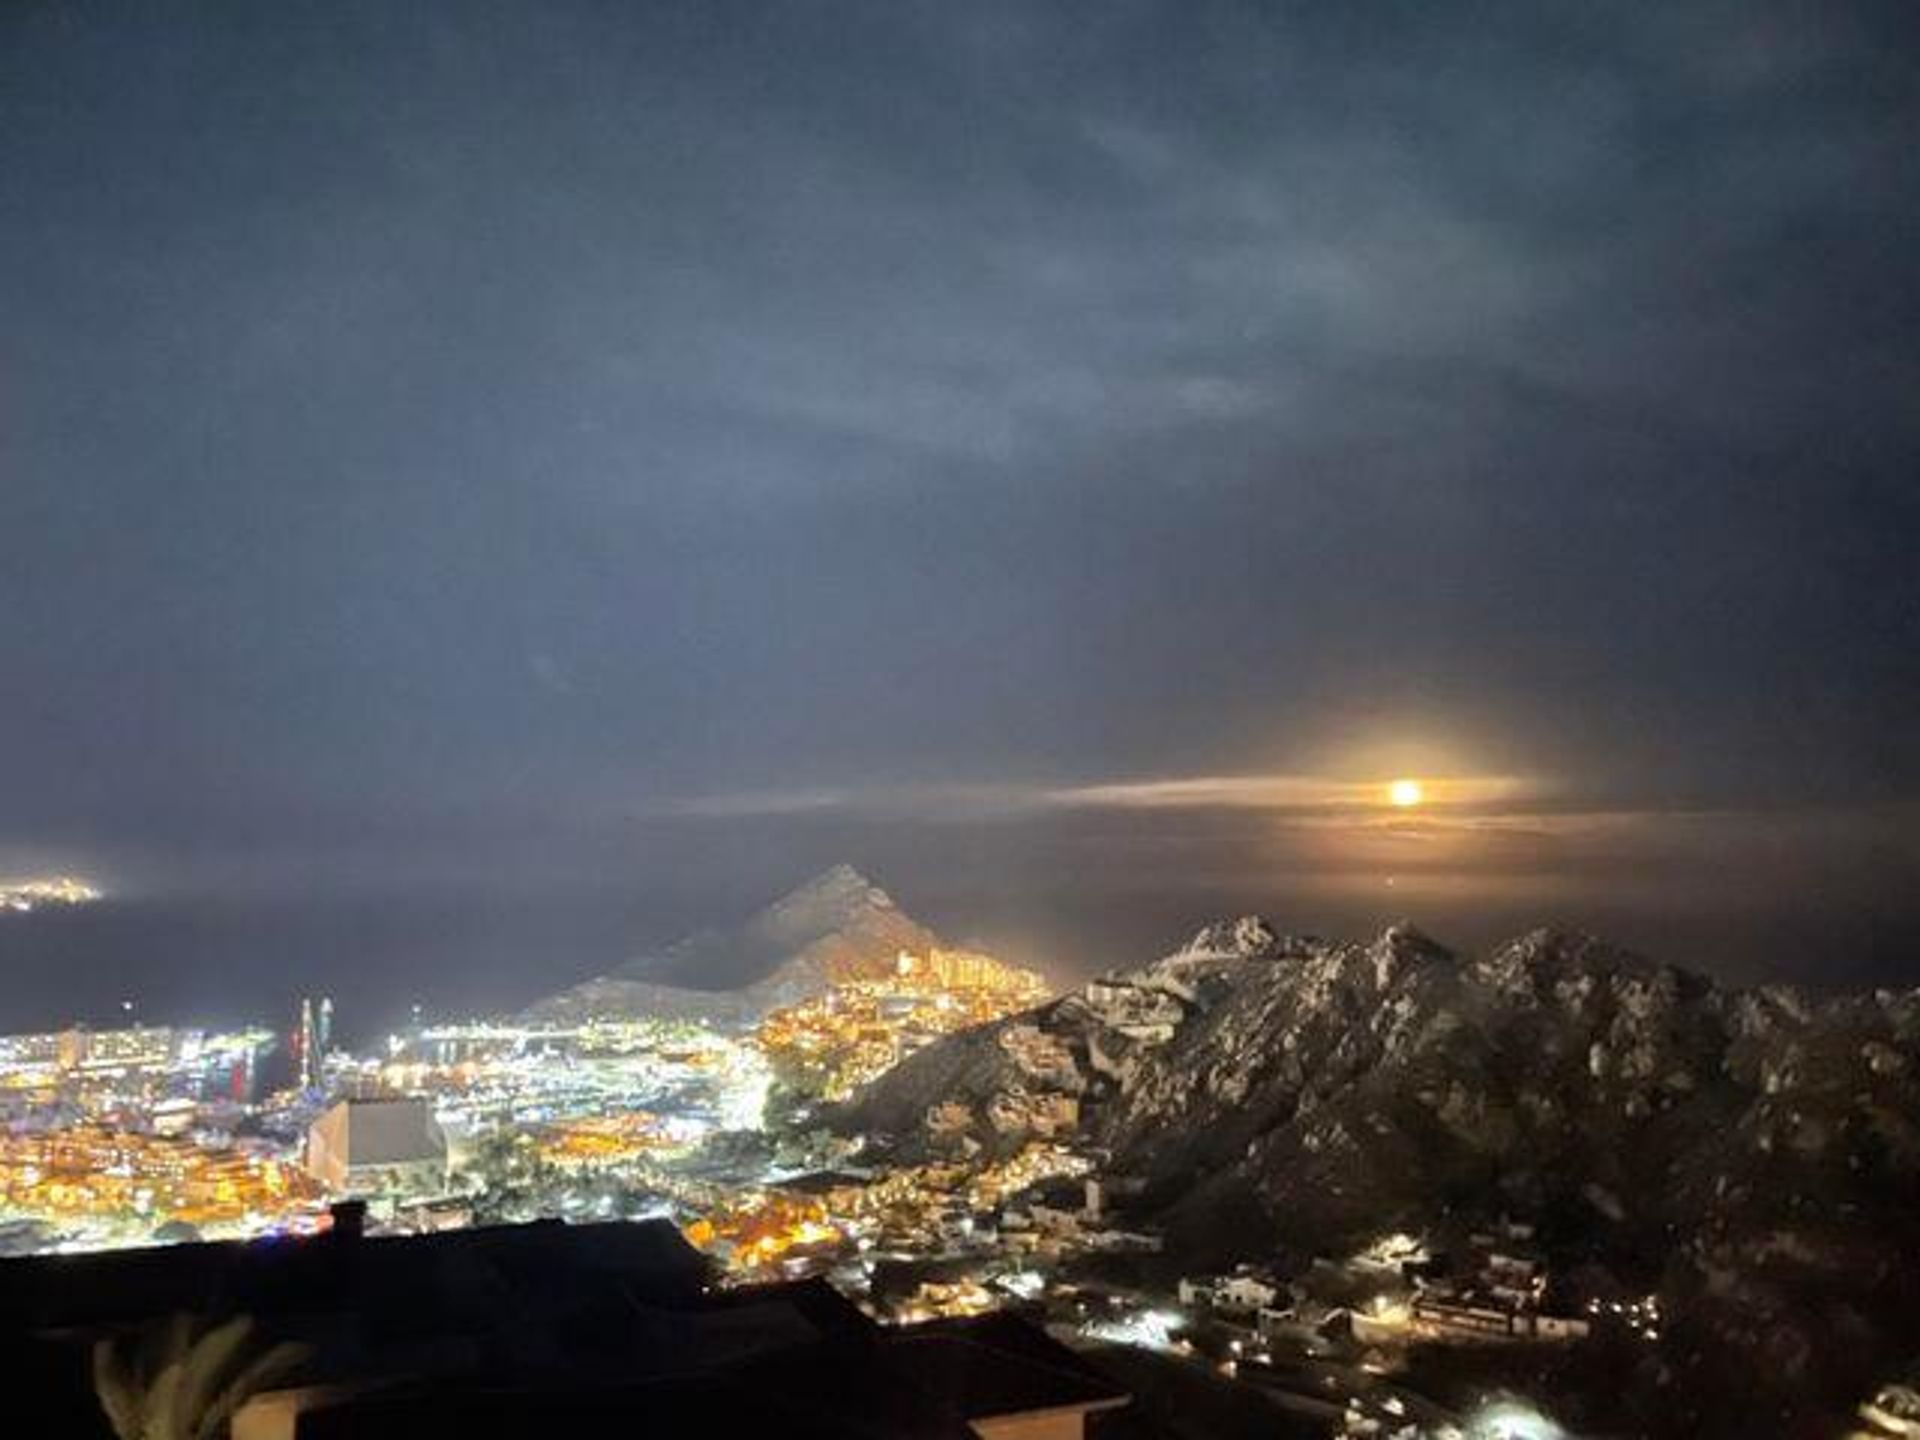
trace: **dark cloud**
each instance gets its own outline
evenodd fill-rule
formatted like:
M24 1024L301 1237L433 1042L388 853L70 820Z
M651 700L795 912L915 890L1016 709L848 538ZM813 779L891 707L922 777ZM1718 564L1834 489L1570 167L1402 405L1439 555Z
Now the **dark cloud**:
M1913 858L1866 812L1916 793L1920 361L1920 39L1907 5L1684 4L1629 14L1582 5L728 5L200 6L191 17L103 4L14 4L0 20L0 713L6 855L74 857L162 888L487 887L505 870L550 897L568 876L670 917L853 851L903 892L943 893L954 917L1019 891L1021 922L1089 937L1124 898L1083 821L986 822L971 841L899 813L662 816L697 797L1089 785L1132 777L1350 772L1360 755L1422 753L1461 773L1545 776L1589 810L1839 816L1795 868L1749 866L1722 906L1806 884L1808 917L1868 913L1872 964L1905 968ZM1243 816L1161 871L1151 916L1286 898ZM1835 899L1820 877L1849 859L1874 882ZM1513 866L1492 854L1475 870L1489 895Z

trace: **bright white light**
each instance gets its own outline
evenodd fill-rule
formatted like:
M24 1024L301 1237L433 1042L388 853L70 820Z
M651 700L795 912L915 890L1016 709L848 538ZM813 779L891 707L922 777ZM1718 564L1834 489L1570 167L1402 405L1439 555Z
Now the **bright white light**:
M1411 808L1419 805L1423 798L1423 788L1419 781L1409 778L1392 780L1388 787L1388 797L1392 805L1399 808Z
M1551 1420L1523 1402L1501 1401L1486 1406L1470 1418L1466 1431L1471 1440L1568 1440L1568 1432Z
M1151 1310L1134 1316L1092 1323L1085 1327L1085 1333L1092 1338L1162 1351L1173 1348L1173 1331L1184 1327L1185 1318L1171 1311Z
M1003 1277L1000 1282L1005 1289L1022 1299L1032 1300L1038 1298L1044 1289L1044 1278L1040 1273L1033 1271L1018 1271Z

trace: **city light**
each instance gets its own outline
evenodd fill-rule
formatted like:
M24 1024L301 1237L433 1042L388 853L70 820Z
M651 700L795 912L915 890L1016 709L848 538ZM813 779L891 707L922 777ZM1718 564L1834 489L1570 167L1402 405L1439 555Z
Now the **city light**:
M103 892L94 885L71 876L62 875L14 881L0 881L0 912L29 913L39 908L54 906L76 906L96 902L104 898Z
M1164 1352L1176 1350L1175 1332L1185 1328L1185 1319L1175 1311L1150 1309L1117 1318L1104 1319L1087 1325L1084 1330L1089 1338Z

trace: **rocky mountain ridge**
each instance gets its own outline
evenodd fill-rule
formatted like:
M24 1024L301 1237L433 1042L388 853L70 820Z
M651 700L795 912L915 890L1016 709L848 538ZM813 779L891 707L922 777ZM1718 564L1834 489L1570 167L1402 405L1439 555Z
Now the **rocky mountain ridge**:
M1002 1037L1019 1027L1037 1032L1072 1055L1082 1098L1077 1138L1146 1176L1203 1173L1242 1190L1284 1227L1331 1238L1399 1222L1454 1191L1513 1207L1583 1206L1614 1224L1631 1224L1637 1207L1658 1228L1680 1209L1695 1223L1770 1192L1780 1204L1827 1171L1867 1179L1920 1176L1920 991L1813 998L1783 986L1739 991L1582 935L1537 930L1478 958L1457 955L1411 927L1397 925L1365 945L1286 935L1255 916L1204 927L1187 946L1143 969L1097 980L1033 1013L943 1041L876 1082L841 1121L920 1145L924 1110L946 1101L981 1107L999 1090L1039 1084Z
M1758 1356L1787 1395L1846 1395L1914 1342L1911 1294L1920 1293L1920 989L1818 997L1785 986L1737 990L1582 935L1536 930L1481 956L1461 956L1405 925L1361 945L1290 935L1253 916L1206 927L1184 948L1142 969L1098 979L1040 1009L934 1043L880 1078L834 1118L844 1131L880 1137L901 1156L1018 1146L1023 1115L1073 1116L1048 1136L1102 1157L1105 1171L1143 1184L1132 1217L1166 1232L1169 1254L1193 1266L1282 1255L1341 1254L1391 1230L1441 1234L1506 1215L1527 1217L1562 1264L1598 1266L1660 1296L1676 1319L1659 1377L1721 1367L1718 1395Z

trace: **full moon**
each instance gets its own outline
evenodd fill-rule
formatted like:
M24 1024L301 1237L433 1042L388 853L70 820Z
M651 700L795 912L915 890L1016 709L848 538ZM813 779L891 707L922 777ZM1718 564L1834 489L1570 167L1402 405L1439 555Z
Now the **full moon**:
M1409 808L1419 805L1423 798L1422 785L1416 780L1404 778L1393 780L1387 787L1388 799L1393 806L1401 808Z

